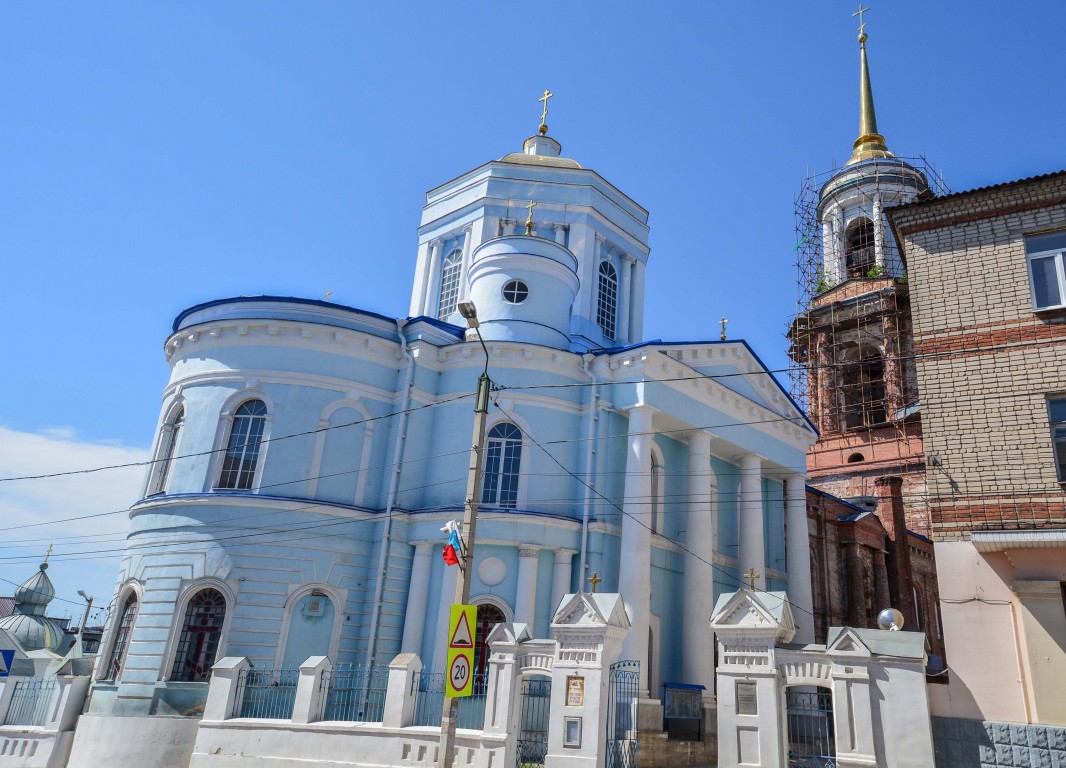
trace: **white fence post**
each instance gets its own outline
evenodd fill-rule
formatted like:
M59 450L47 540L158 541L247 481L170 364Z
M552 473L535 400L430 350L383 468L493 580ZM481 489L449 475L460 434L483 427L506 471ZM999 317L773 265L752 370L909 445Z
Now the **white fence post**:
M221 721L230 718L237 693L239 675L244 670L251 668L251 663L247 657L225 657L217 662L212 668L212 674L202 719L206 721Z
M328 690L323 691L320 683L324 674L332 671L332 664L327 656L311 656L301 666L295 694L294 705L291 721L298 724L305 724L313 722L320 717L323 702Z
M398 655L390 662L382 725L387 728L407 727L413 723L415 698L411 691L413 676L422 671L422 664L418 656L412 653L404 653Z

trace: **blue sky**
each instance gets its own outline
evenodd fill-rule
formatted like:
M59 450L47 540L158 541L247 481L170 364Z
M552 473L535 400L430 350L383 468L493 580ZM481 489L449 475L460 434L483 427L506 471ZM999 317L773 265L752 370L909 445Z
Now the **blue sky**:
M717 338L719 317L728 316L730 337L745 337L772 369L786 367L784 331L796 299L792 200L804 175L846 161L858 129L858 51L854 3L631 3L614 1L533 3L180 3L6 4L0 26L0 154L0 339L5 360L0 385L0 476L107 464L140 457L151 441L167 371L161 348L175 314L211 297L261 293L321 297L391 315L406 314L415 257L415 232L426 189L514 150L536 129L544 87L555 92L548 124L567 155L596 170L650 210L652 254L648 272L645 336L666 339ZM1064 164L1062 58L1052 41L1066 29L1066 4L1026 2L895 2L875 4L867 18L871 69L881 131L897 155L926 154L955 191L1060 169ZM64 598L83 586L100 598L113 588L124 517L109 516L11 532L0 558L35 557L57 538L51 574ZM82 481L0 483L0 521L28 524L119 509L136 499L141 472L124 470ZM23 581L34 567L28 560L0 559L0 579ZM108 544L61 538L97 534Z

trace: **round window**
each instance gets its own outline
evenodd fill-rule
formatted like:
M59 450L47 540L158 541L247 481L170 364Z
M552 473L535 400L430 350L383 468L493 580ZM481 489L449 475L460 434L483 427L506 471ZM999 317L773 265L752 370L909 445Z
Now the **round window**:
M523 282L519 280L511 280L506 283L503 288L503 297L508 303L515 304L522 303L528 296L529 291L527 285Z

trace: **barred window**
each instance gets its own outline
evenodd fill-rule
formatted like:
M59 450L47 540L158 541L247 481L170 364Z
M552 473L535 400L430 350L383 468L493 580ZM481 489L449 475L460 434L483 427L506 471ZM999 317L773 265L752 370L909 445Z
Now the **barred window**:
M506 508L515 508L517 504L518 487L521 456L521 432L515 425L506 422L495 425L489 432L485 464L484 482L481 503Z
M115 637L109 657L100 680L117 680L121 671L124 662L135 617L138 603L136 593L131 593L125 601L118 623L116 624Z
M198 592L190 601L186 609L170 679L175 681L194 682L207 681L218 652L226 610L226 600L217 589L207 588Z
M248 490L252 488L266 421L267 410L265 404L259 400L251 400L242 404L236 411L231 429L223 462L222 470L216 488L223 489Z
M456 312L459 293L462 262L462 254L460 248L453 249L443 262L441 286L437 318L443 320Z
M177 454L184 423L184 408L180 408L168 423L164 425L161 441L162 449L159 454L154 469L154 481L149 491L149 495L165 493L172 465Z
M599 268L598 298L597 307L597 322L606 337L610 339L615 339L618 291L618 284L617 273L613 265L607 261L601 261Z

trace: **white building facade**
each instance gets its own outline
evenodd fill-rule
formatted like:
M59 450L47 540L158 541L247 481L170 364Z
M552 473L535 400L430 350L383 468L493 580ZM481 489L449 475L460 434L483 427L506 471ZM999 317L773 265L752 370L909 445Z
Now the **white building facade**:
M476 303L494 388L471 598L479 607L479 643L497 621L527 623L535 637L545 637L561 599L602 577L602 591L623 594L631 626L620 657L639 661L641 698L656 700L668 680L714 687L714 651L706 629L717 595L735 590L753 572L759 589L787 590L795 605L810 605L810 568L804 491L805 453L816 432L745 341L643 342L645 271L649 256L647 211L595 172L561 156L560 143L543 134L527 139L523 151L483 165L429 192L422 219L409 317L397 319L323 301L273 297L222 298L181 312L164 347L170 368L144 498L131 508L132 529L80 739L135 756L162 744L178 763L205 703L211 665L222 656L249 658L257 667L296 668L311 656L328 656L333 664L383 666L401 652L418 654L427 669L443 669L448 605L453 601L456 569L443 563L441 526L462 516L476 381L486 357L457 314L459 300ZM797 611L798 639L814 640L810 614ZM71 765L81 765L76 743Z

